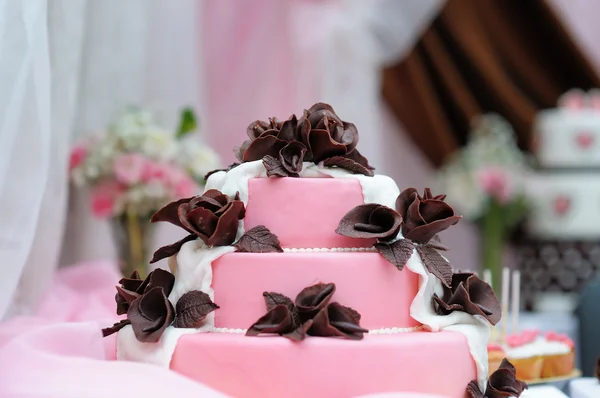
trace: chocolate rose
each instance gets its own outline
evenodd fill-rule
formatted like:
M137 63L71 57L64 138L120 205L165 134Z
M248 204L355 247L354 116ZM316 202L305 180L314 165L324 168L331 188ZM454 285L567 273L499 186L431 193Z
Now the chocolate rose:
M485 393L482 392L476 380L471 381L468 385L466 391L469 398L496 398L519 397L529 387L526 383L517 379L516 375L516 371L513 365L505 358L501 363L499 369L492 373L489 377Z
M501 306L491 286L472 273L456 273L452 275L452 282L449 288L444 286L444 295L440 299L435 293L433 297L437 313L441 315L447 315L454 311L461 311L466 312L472 315L480 315L489 321L492 325L496 325L501 319Z
M167 271L160 269L156 269L148 274L145 280L141 280L137 271L134 271L129 278L122 278L118 283L122 286L117 286L117 293L115 297L115 300L117 304L117 314L120 315L127 313L131 302L149 290L156 287L162 287L167 295L170 293L174 285L174 275Z
M324 283L318 283L302 290L297 296L295 300L295 305L299 313L300 319L303 323L312 318L321 310L327 306L336 289L335 284L331 283L326 284Z
M258 120L250 124L247 129L249 139L235 149L236 157L242 162L248 162L262 159L269 176L286 176L297 177L301 170L303 161L318 163L325 160L324 166L342 168L352 172L372 176L374 171L369 165L367 159L359 153L356 147L358 140L358 132L354 124L342 121L329 104L317 103L309 109L304 111L304 115L298 120L295 115L283 122L271 117L268 122Z
M444 202L445 195L433 196L430 190L426 188L422 197L418 195L416 189L412 188L408 188L399 195L396 201L396 209L402 216L404 220L402 227L402 232L405 238L417 243L424 244L428 242L438 233L457 223L463 217L455 215L454 209Z
M239 147L235 149L236 156L240 161L245 162L259 160L268 155L278 159L281 151L289 142L297 142L304 146L305 141L302 137L307 135L309 126L308 124L299 125L296 115L292 115L288 120L281 122L274 118L269 119L269 122L260 121L258 120L250 124L247 129L247 133L250 139L246 141Z
M166 328L170 325L174 318L174 309L165 292L162 287L155 287L150 290L132 302L127 313L127 318L130 322L137 340L144 342L157 342Z
M383 241L394 239L398 233L402 223L402 216L394 210L385 206L374 204L366 204L360 205L351 210L342 218L335 232L341 235L356 238L376 238Z
M158 249L155 253L151 263L176 254L184 243L200 237L208 246L222 246L231 245L236 237L239 221L245 217L245 208L243 203L237 196L233 200L216 189L207 190L202 196L178 200L167 205L152 216L151 222L167 221L184 229L191 234L176 243Z
M343 306L335 302L329 304L318 312L313 319L310 327L307 332L309 335L325 337L342 337L354 340L359 340L363 338L364 333L368 333L368 330L359 326L360 316L356 311L351 308Z

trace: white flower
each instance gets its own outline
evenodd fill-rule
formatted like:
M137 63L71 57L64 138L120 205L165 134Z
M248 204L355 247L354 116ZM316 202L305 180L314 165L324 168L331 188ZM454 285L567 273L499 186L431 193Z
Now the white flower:
M187 169L195 178L200 179L204 177L209 172L219 167L220 163L220 158L217 153L208 146L196 144L183 144L183 155L180 161L181 166Z
M141 149L144 154L149 157L158 160L168 160L173 159L176 157L178 149L177 144L170 132L156 127L152 127L145 131L145 132Z
M145 196L150 198L157 199L161 199L166 197L168 193L167 190L161 181L155 180L149 182L143 186L143 191Z

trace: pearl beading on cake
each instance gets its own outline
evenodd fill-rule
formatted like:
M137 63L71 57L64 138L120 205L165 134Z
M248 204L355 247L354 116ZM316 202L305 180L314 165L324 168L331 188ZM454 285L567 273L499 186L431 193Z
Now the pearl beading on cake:
M359 248L284 248L283 251L287 253L293 253L314 252L376 252L377 250L373 247L361 247Z
M390 328L385 328L370 330L368 334L376 335L389 334L396 334L413 332L417 331L424 330L424 326L414 326L416 327L402 328L396 328L398 327ZM247 329L235 328L216 328L216 327L209 331L215 333L238 334L245 334L247 331Z

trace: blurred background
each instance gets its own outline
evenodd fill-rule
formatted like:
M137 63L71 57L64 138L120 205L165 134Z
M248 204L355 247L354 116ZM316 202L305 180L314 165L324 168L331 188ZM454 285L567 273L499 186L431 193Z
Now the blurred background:
M229 1L161 0L36 0L6 2L0 22L0 211L0 318L32 312L56 269L101 259L124 263L139 261L155 248L180 238L178 230L165 225L145 227L149 213L173 198L200 191L205 172L234 163L233 148L245 139L247 125L254 120L285 119L320 101L330 103L342 119L355 123L360 133L360 149L379 173L391 176L401 189L411 186L448 193L448 200L466 219L441 238L451 249L447 254L455 269L488 270L496 287L503 266L521 271L521 305L524 325L560 329L600 352L593 342L596 290L593 280L600 271L600 123L600 85L599 2L588 0L477 1L473 0L284 0ZM583 367L591 372L591 356Z

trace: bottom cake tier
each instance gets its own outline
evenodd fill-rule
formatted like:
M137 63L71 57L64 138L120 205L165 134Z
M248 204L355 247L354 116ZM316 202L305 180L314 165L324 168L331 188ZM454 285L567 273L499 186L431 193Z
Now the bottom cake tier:
M476 368L469 351L466 339L463 335L451 332L432 333L423 331L392 334L370 334L360 341L345 340L332 338L310 337L300 343L295 343L281 337L269 336L247 337L242 334L212 333L181 336L171 363L172 369L235 398L348 398L369 394L392 392L405 392L434 394L452 398L464 398L467 384L476 377Z

